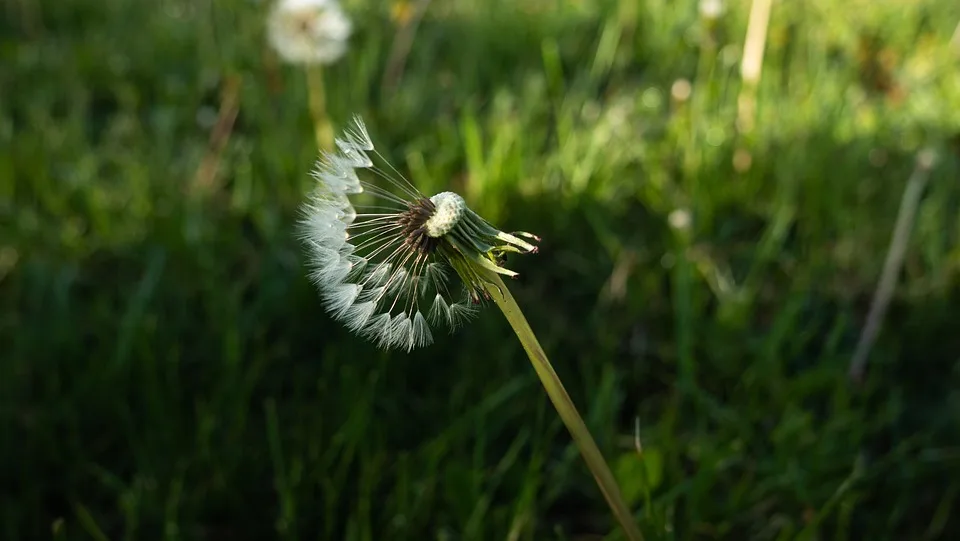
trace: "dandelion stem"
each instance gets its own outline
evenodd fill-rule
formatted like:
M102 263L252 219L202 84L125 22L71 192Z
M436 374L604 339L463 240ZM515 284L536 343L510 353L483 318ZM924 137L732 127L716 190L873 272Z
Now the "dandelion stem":
M642 541L643 537L633 518L632 514L622 497L620 490L614 477L588 429L539 343L535 335L511 293L499 276L491 272L487 276L486 289L509 322L524 348L548 395L573 438L612 511L631 541Z
M326 110L326 101L322 68L319 64L306 66L309 100L309 104L314 125L316 140L319 150L333 151L333 131Z

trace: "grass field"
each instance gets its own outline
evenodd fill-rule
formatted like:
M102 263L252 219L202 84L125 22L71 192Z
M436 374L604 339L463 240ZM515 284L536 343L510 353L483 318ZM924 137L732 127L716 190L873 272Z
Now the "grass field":
M402 78L392 84L382 77L398 25L387 2L348 3L356 28L347 57L326 71L329 110L336 127L361 114L384 155L426 193L457 190L477 212L504 229L532 231L544 237L539 254L509 260L522 277L510 286L609 460L647 539L954 539L960 537L960 39L950 42L960 18L956 0L773 2L752 130L738 129L741 60L750 2L727 2L716 21L703 17L694 0L450 0L431 4L415 36ZM127 540L524 540L621 538L610 512L501 314L489 306L474 323L412 354L379 351L329 318L307 277L295 228L316 155L303 71L280 62L264 41L265 2L236 0L6 0L0 10L0 425L0 538ZM884 261L904 187L923 149L936 153L893 301L860 386L846 374ZM236 123L211 147L219 112L231 95L236 97Z

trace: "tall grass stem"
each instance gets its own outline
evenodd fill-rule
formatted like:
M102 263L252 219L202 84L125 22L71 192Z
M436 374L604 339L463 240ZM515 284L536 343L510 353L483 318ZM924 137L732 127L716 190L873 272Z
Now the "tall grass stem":
M757 94L760 81L765 47L768 30L772 0L753 0L750 11L741 64L741 73L742 85L738 101L738 128L743 133L751 133L755 123Z
M932 150L924 149L918 154L914 171L908 180L903 195L879 283L874 295L863 330L850 363L848 377L855 382L862 381L871 349L878 335L888 307L894 294L899 275L903 265L917 211L936 157Z

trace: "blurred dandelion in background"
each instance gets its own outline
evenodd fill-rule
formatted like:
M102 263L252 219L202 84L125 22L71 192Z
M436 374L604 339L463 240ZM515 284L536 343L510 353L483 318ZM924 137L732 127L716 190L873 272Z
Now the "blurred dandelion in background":
M681 208L672 211L668 216L668 224L674 229L682 231L686 231L690 229L692 222L691 214L687 209Z
M723 13L724 9L723 0L700 0L699 5L699 12L704 19L712 21L718 19Z
M285 62L296 64L330 64L340 59L347 52L348 40L352 31L352 23L335 0L278 0L271 11L267 25L269 42Z
M267 19L268 39L272 47L285 62L303 66L306 71L311 114L314 122L317 145L322 150L333 150L333 129L328 119L322 68L337 61L345 55L348 49L348 41L353 29L351 21L336 0L278 0L274 5Z
M693 89L689 80L682 78L674 82L671 87L671 96L677 104L681 104L689 100Z

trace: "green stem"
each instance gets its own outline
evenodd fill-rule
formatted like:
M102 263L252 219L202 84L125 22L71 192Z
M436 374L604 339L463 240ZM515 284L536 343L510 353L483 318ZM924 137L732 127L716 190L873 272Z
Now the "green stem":
M488 272L486 289L507 319L527 353L548 395L573 438L612 511L631 541L642 541L643 537L634 520L631 512L623 499L616 481L594 440L533 332L511 293L499 276Z
M315 134L318 149L333 152L334 141L333 131L327 114L325 92L321 65L308 65L306 70L309 98L309 105L314 124Z

